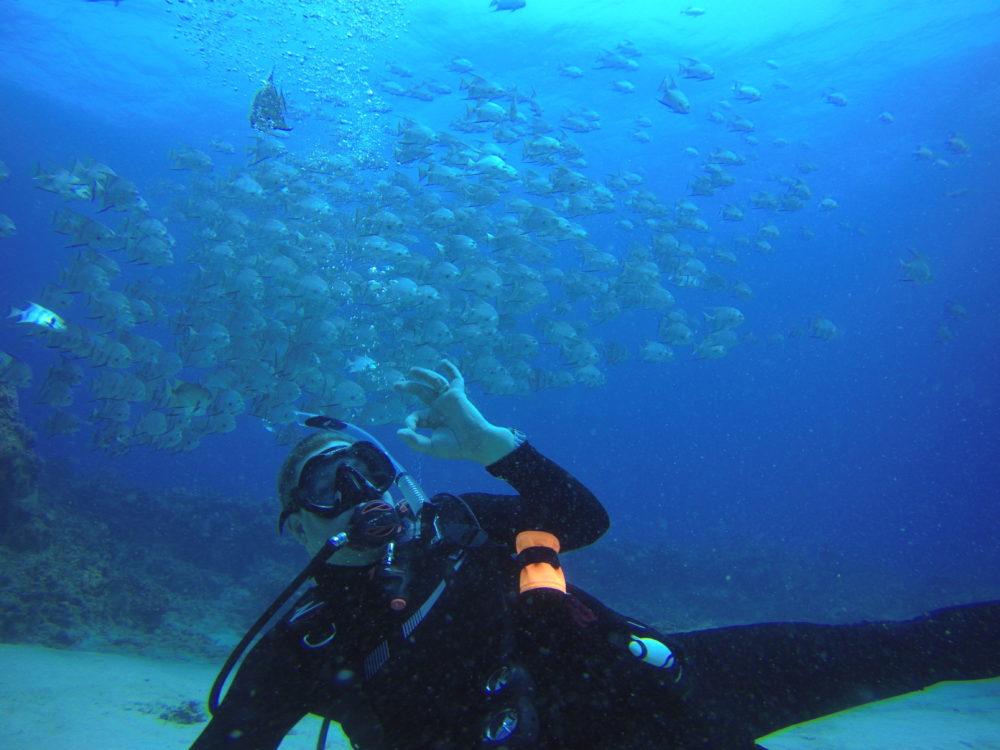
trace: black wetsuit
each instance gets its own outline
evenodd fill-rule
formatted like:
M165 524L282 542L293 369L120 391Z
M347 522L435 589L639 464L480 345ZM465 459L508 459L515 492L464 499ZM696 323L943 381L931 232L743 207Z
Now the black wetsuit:
M461 495L490 539L484 544L471 533L468 515L460 502L442 494L432 499L445 540L429 544L430 535L402 550L396 566L412 573L402 612L391 611L388 601L400 592L386 589L377 568L328 567L318 581L248 654L220 708L192 748L275 749L288 731L308 712L338 721L355 746L363 749L468 750L479 747L642 750L688 749L743 750L754 747L754 739L783 727L858 704L918 689L942 680L1000 675L1000 604L971 605L911 621L838 626L780 623L663 635L618 614L572 586L568 596L547 591L518 596L518 566L513 557L513 538L524 529L545 529L560 538L564 552L594 542L609 526L604 508L581 483L526 444L487 469L517 489L519 496ZM659 639L674 652L678 664L666 669L639 660L627 647L634 636ZM499 728L511 711L518 721L507 741L484 743L484 728ZM491 696L484 688L497 674L508 677L506 688Z

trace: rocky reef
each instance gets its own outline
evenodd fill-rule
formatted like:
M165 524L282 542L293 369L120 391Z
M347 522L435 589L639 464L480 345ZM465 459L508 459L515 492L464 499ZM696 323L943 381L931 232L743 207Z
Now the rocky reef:
M214 497L176 489L136 487L106 475L82 475L71 466L47 466L37 489L38 521L31 546L0 544L0 641L37 643L59 647L216 659L224 655L271 597L293 576L301 562L298 549L288 540L275 540L272 500Z
M0 385L0 641L37 643L60 647L217 657L225 653L262 606L294 573L299 562L294 545L274 539L272 499L210 497L172 488L138 487L98 473L87 473L71 462L51 461L44 465L32 451L33 437L19 418L16 391Z
M17 391L10 385L0 384L0 544L12 549L29 549L38 544L42 524L38 518L37 486L40 462L33 451L34 437L20 419Z

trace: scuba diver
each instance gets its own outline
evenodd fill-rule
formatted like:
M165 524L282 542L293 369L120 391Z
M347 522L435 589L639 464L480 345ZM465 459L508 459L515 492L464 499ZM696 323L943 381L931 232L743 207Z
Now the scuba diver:
M325 718L316 747L324 747L330 722L338 722L354 748L370 750L506 748L665 750L752 750L756 739L789 725L940 682L1000 676L1000 601L940 610L910 621L831 626L800 623L775 623L666 634L616 612L565 580L558 553L594 543L610 523L602 504L579 481L537 451L518 431L491 425L467 397L460 370L445 360L437 371L415 367L397 388L420 399L426 407L409 415L398 435L408 447L436 458L475 460L519 494L438 494L428 499L405 468L367 432L337 419L315 416L305 422L318 430L294 446L278 476L279 522L314 557L251 629L223 667L208 700L213 717L191 749L274 749L302 717L309 713ZM310 579L313 584L289 607L286 603ZM223 689L242 658L223 699Z

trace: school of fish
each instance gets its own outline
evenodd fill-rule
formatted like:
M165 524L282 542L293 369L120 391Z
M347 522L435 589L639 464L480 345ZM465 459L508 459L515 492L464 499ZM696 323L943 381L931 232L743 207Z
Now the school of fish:
M784 240L780 217L797 211L835 212L837 199L814 195L806 179L817 166L806 162L745 202L727 201L717 219L705 214L698 201L730 189L752 155L723 145L707 155L687 150L703 167L684 195L656 195L639 172L594 175L579 136L601 127L601 114L586 107L550 112L515 86L487 79L464 57L444 63L445 76L418 82L410 70L391 64L378 86L381 95L399 100L446 98L456 114L446 130L389 110L395 126L381 158L356 156L333 149L295 150L294 121L272 74L253 101L246 152L221 139L175 147L168 156L175 175L148 201L127 177L91 158L38 166L31 183L52 196L51 230L65 237L69 255L59 276L38 293L37 301L11 300L11 320L58 356L35 386L36 398L52 408L44 426L50 434L68 434L90 423L95 447L117 454L142 445L155 450L192 451L206 436L233 430L240 415L254 416L281 439L302 413L326 413L374 425L399 422L409 406L392 387L411 366L434 367L445 356L457 362L468 379L493 394L525 394L549 388L604 385L608 368L635 360L667 364L681 355L709 360L725 357L740 343L755 340L738 305L756 296L749 284L731 275L745 253L771 254ZM699 102L691 88L717 76L711 64L685 57L649 98L677 115L706 110L709 126L740 135L750 152L761 137L756 125L730 102ZM625 42L597 54L592 65L561 65L558 75L576 79L595 69L612 74L611 90L638 96L627 74L638 68L642 52ZM649 324L634 342L603 337L599 326L636 310ZM25 362L0 351L0 381L27 388L34 376ZM900 280L923 284L933 279L927 258L913 249L900 263ZM789 332L826 341L841 335L836 323L819 315ZM766 97L758 87L737 81L731 99L749 109ZM716 222L755 225L730 243L716 239ZM614 247L594 240L592 223L612 223L622 239ZM639 117L630 138L647 143L650 118ZM953 155L968 154L969 146L955 133L944 144ZM831 89L820 95L834 107L849 106L846 95ZM0 237L15 234L15 221L0 213ZM494 10L517 10L525 3L493 0ZM913 156L934 162L940 156L921 145ZM948 312L954 322L968 316L955 302ZM89 417L70 406L88 403Z

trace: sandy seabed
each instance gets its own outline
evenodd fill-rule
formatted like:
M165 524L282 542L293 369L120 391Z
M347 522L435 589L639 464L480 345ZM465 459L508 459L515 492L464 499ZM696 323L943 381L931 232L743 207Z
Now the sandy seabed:
M148 750L188 748L204 724L180 724L160 719L160 715L193 700L201 708L219 665L151 659L133 656L50 649L44 647L0 644L0 750ZM943 684L924 691L862 707L787 729L760 741L770 750L1000 750L1000 679ZM314 749L320 720L307 716L280 745L283 750ZM339 732L331 732L327 750L342 750L350 747Z
M132 656L52 649L36 646L0 644L0 750L179 750L189 747L205 724L179 724L161 719L159 715L192 700L204 711L206 697L220 665L154 659ZM281 744L282 750L314 750L320 720L307 716ZM342 750L350 747L338 732L331 732L327 750Z

